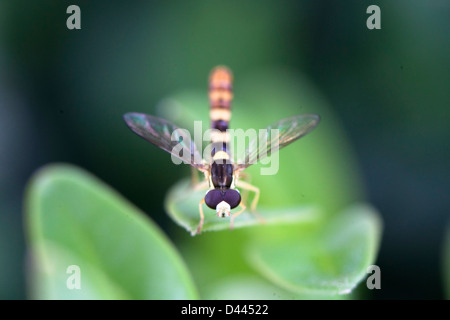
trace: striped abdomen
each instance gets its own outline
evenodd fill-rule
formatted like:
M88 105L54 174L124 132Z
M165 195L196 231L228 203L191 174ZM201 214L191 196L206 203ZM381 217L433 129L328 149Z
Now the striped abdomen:
M209 90L210 112L211 126L213 129L217 129L223 132L228 129L228 125L231 118L231 102L233 97L232 86L232 73L227 67L220 66L213 69L210 75L209 82Z
M230 187L232 180L233 171L229 149L229 135L227 131L231 115L231 101L233 96L232 89L232 73L227 67L220 66L213 69L210 75L209 82L210 117L212 129L217 129L212 132L211 136L211 140L213 147L211 155L213 159L211 170L211 176L214 187L222 189L226 189Z

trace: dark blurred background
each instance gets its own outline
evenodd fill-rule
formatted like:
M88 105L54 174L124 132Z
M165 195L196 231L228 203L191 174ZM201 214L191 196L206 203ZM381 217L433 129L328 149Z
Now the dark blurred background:
M0 299L25 299L25 235L23 231L23 197L27 180L37 168L52 162L69 162L83 167L112 186L146 212L152 212L152 218L168 231L174 225L164 213L162 200L167 189L188 171L172 164L166 154L152 147L144 148L140 140L132 135L122 121L122 114L129 111L155 113L159 101L176 90L194 88L206 88L206 78L211 68L218 64L227 64L239 75L267 67L280 66L304 74L321 92L343 124L357 157L370 201L381 212L384 222L384 231L378 263L382 272L382 289L374 292L374 299L443 299L442 248L450 205L449 126L450 84L450 2L445 0L363 1L131 1L77 1L45 0L37 1L5 0L0 3ZM381 7L381 30L368 30L366 9L371 3ZM81 30L67 30L67 6L77 4L81 10Z

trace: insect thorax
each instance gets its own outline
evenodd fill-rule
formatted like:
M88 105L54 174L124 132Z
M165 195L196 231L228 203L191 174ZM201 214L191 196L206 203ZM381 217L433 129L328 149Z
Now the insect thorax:
M214 187L214 188L225 189L229 189L233 181L233 165L230 163L218 163L214 161L211 166L211 172L210 170L211 177L211 181Z

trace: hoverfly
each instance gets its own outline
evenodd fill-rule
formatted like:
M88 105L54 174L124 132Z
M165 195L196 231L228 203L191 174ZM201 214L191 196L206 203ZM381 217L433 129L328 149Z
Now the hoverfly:
M211 141L214 146L211 151L211 158L207 161L202 158L196 146L191 140L189 136L182 133L177 126L166 120L150 115L138 113L128 113L124 115L124 120L131 130L149 142L170 153L177 158L181 159L180 153L174 151L180 143L190 156L188 160L183 156L183 161L188 163L194 168L204 173L206 179L195 188L209 188L199 204L200 221L196 232L201 233L204 219L203 204L216 211L218 217L230 217L230 228L233 228L233 220L246 209L246 205L242 201L239 188L255 193L250 209L255 212L260 193L258 188L239 178L240 172L263 157L269 155L275 150L279 150L310 132L319 124L320 116L313 114L298 115L283 119L268 126L266 130L276 129L277 134L269 139L265 145L246 149L242 161L234 162L229 147L229 140L228 127L231 117L231 102L233 97L232 86L233 77L231 71L223 66L218 66L211 71L209 79L209 92L211 128L216 130L211 135ZM239 206L242 208L231 215L231 210ZM255 142L250 142L250 146L255 146Z

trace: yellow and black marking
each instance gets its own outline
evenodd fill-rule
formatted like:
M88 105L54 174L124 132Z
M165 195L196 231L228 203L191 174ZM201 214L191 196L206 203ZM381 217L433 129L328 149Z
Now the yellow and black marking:
M232 84L233 77L231 72L227 67L219 66L212 70L209 79L209 91L210 111L211 127L225 132L228 127L231 117L231 102L233 97Z
M209 90L210 112L211 128L215 129L211 135L211 140L214 146L212 152L213 161L218 163L223 162L230 162L230 157L228 147L229 139L229 135L227 131L231 117L231 102L233 97L232 86L233 77L231 71L227 68L223 66L218 66L212 70L209 79Z

